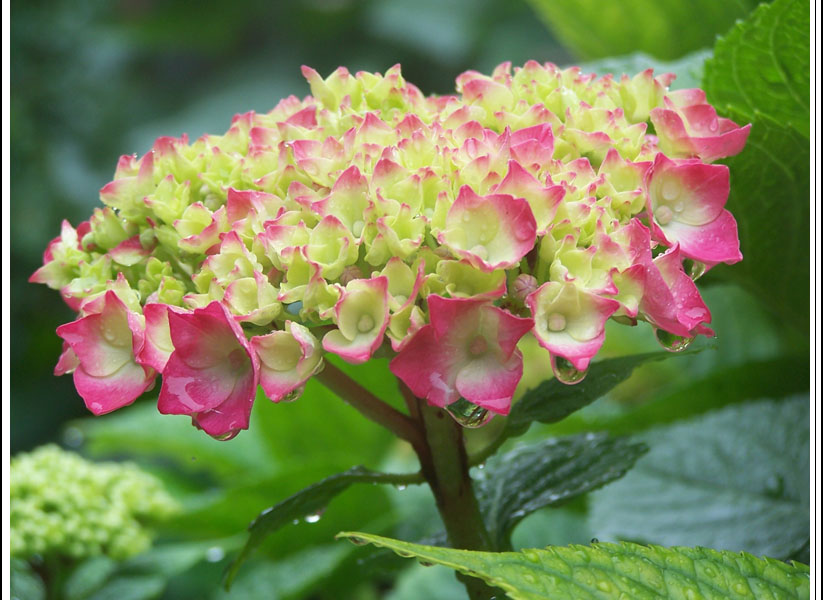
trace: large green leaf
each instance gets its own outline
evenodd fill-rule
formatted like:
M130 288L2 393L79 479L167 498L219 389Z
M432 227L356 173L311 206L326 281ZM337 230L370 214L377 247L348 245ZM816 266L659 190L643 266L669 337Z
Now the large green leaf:
M718 107L719 112L742 123L752 122L752 131L742 154L724 161L730 166L732 184L728 205L738 222L743 262L731 268L720 267L712 274L729 278L744 284L771 308L781 323L793 326L796 341L805 347L809 328L809 169L810 71L809 0L780 0L762 6L747 20L737 25L716 45L714 58L706 62L704 84L710 102Z
M777 402L765 401L733 406L684 422L651 430L640 437L652 448L624 478L590 497L590 521L594 535L601 539L630 539L670 545L699 545L730 550L740 550L781 558L791 557L809 539L809 407L807 395Z
M591 546L552 547L500 553L480 552L419 545L369 534L345 532L338 535L357 543L370 543L388 548L405 557L414 557L422 562L447 566L504 590L513 600L542 600L563 598L607 600L631 598L635 600L670 598L706 599L769 598L810 598L809 567L796 563L791 565L771 559L761 559L748 554L699 548L646 546L624 542L620 544L596 543Z
M229 568L226 577L226 587L230 586L240 567L263 541L267 537L285 525L304 518L311 522L319 518L319 513L325 509L331 500L355 483L368 483L405 484L415 481L415 476L393 475L376 472L358 466L341 473L330 476L300 491L277 504L263 511L249 527L249 539Z
M727 207L736 217L744 260L732 266L720 265L710 274L716 277L725 277L744 285L771 309L782 325L791 325L799 338L808 344L809 312L809 141L796 131L764 116L755 119L746 147L740 155L723 161L730 166L732 185ZM730 116L741 122L747 119L731 111Z
M704 84L710 100L719 109L736 112L751 120L762 114L768 116L783 128L793 128L808 140L810 113L810 9L808 0L778 0L771 4L763 4L744 21L738 23L716 43L714 56L706 64Z
M113 578L87 599L91 600L151 600L159 597L165 588L166 578L160 575L133 575Z
M634 0L630 2L604 2L600 0L566 0L562 3L551 0L531 0L532 6L561 41L579 58L586 60L641 51L661 59L674 59L699 49L713 46L716 35L725 31L739 18L744 17L757 3L753 0L730 0L719 2L715 0L694 0L687 2L676 0Z
M624 475L647 449L643 443L634 443L625 438L611 438L603 434L583 434L573 437L549 439L539 443L520 446L504 454L490 458L483 469L476 472L476 488L482 512L495 549L511 549L510 535L516 525L529 514L546 506L562 504L579 495L597 488Z

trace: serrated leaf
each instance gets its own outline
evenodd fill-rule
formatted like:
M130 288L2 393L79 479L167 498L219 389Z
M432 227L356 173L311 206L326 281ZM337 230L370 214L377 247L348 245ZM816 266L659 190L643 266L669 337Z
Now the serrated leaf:
M342 473L330 476L302 490L264 511L249 525L249 537L246 543L227 570L225 584L228 589L241 566L264 539L288 523L322 512L333 498L343 492L351 485L357 483L408 483L406 477L375 472L358 465Z
M780 321L793 326L793 343L803 346L808 344L809 316L809 178L810 67L809 0L779 0L773 3L761 5L747 20L738 24L716 45L714 58L706 62L704 82L709 101L716 105L720 113L742 123L752 122L751 134L743 153L724 161L730 167L732 186L727 208L734 214L738 224L743 262L731 268L722 265L711 274L737 281L752 291L770 308Z
M687 598L691 600L712 599L789 598L808 599L810 595L809 567L796 563L791 565L771 559L761 559L748 554L702 548L647 546L625 542L620 544L598 543L588 546L552 547L500 553L470 551L419 545L365 533L344 532L338 535L360 544L369 543L388 548L403 556L416 558L422 562L447 566L465 574L483 579L487 584L503 589L512 600L544 600L562 598L582 600Z
M156 575L142 575L138 576L125 576L112 579L88 599L90 600L151 600L160 596L166 585L166 578Z
M675 80L668 88L673 90L699 87L703 76L703 69L706 59L711 56L711 49L701 49L673 61L662 61L643 52L636 52L620 56L611 56L578 64L583 73L588 73L592 72L600 76L611 74L618 78L623 74L631 76L653 67L655 75L666 73L673 73L677 76Z
M706 65L704 85L710 100L720 109L739 113L753 121L762 113L783 127L793 128L805 138L809 139L810 75L810 8L808 0L777 0L769 4L763 4L744 21L737 23L728 34L719 39L715 47L714 56Z
M492 539L493 549L511 549L510 536L515 526L526 516L543 507L562 504L577 496L597 488L624 475L647 449L643 443L634 443L625 438L610 438L604 434L585 434L571 437L549 439L539 443L520 446L504 454L490 458L483 469L475 473L476 488L481 511Z
M650 450L623 479L590 497L590 521L594 535L601 539L627 539L671 545L678 544L709 546L729 550L741 550L783 559L789 557L807 541L809 534L809 397L796 397L778 402L765 401L733 406L684 422L651 430L639 437L649 444Z
M722 277L736 281L747 288L769 307L782 324L793 325L800 343L808 343L809 309L809 141L797 132L766 117L755 119L745 150L740 155L725 160L731 171L732 182L730 195L726 206L736 217L744 260L732 266L720 265L710 273L715 277ZM730 113L730 117L743 120L737 113Z
M531 0L532 6L561 41L579 58L586 60L641 51L661 59L674 59L699 49L713 46L716 35L725 31L739 18L744 17L757 3L753 0L728 0L720 3L715 0L694 0L687 2L676 0L634 0L630 2L604 2L600 0L567 0L560 2L549 0Z
M592 364L586 377L582 382L574 385L566 385L555 379L546 380L536 387L527 391L520 400L513 405L501 435L501 439L519 436L527 431L532 422L551 423L558 422L574 412L590 404L629 377L636 367L647 362L666 359L673 355L663 352L656 352L603 360Z

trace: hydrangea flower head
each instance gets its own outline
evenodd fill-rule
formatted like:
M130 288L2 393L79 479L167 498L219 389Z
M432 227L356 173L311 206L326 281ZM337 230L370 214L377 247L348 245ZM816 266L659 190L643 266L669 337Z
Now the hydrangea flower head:
M246 427L258 383L273 402L294 399L330 353L357 364L378 355L391 357L391 370L419 396L438 407L467 401L495 413L506 414L523 367L517 341L531 333L548 352L553 370L566 383L578 382L604 342L606 321L647 322L682 347L697 334L711 335L710 314L682 263L687 259L704 269L741 260L735 219L724 207L729 191L729 170L711 161L740 152L750 129L718 117L700 90L668 91L673 77L645 71L633 77L600 77L531 61L516 69L505 63L488 76L470 70L457 78L457 95L427 97L403 78L398 65L382 75L339 69L326 78L304 67L312 96L286 98L269 112L237 114L226 134L158 139L148 154L121 157L113 180L100 191L104 207L75 229L67 222L44 254L44 264L31 279L58 289L79 318L57 330L66 342L56 373L74 372L77 390L98 414L130 403L161 374L160 412L190 415L197 426L222 439Z
M10 466L10 549L13 557L29 558L35 555L73 559L77 560L102 554L121 560L146 550L152 541L148 526L171 516L179 510L179 506L164 490L160 481L129 463L93 463L52 444L12 458Z

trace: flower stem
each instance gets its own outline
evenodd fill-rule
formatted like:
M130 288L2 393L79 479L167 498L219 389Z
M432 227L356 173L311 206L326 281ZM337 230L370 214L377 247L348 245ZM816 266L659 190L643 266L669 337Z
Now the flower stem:
M442 409L430 406L423 400L416 399L408 388L401 382L401 388L409 403L414 398L426 443L420 448L415 447L421 466L421 470L432 491L452 548L486 551L492 550L490 539L474 492L469 474L469 465L464 443L462 427L457 423ZM495 590L476 578L457 574L458 579L464 584L472 600L488 600L496 595Z
M326 361L324 369L316 376L319 381L330 390L369 419L393 432L397 436L409 442L415 448L424 444L421 433L413 420L378 398L330 362Z

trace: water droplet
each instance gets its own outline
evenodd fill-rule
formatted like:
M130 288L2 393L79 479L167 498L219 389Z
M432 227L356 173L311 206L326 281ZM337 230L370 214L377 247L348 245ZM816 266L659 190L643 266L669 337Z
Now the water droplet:
M515 229L514 234L517 239L522 242L526 241L530 239L534 239L535 234L533 229L525 224L520 224L520 226L515 225Z
M597 584L598 589L606 593L609 593L612 589L612 585L607 581L599 581Z
M408 487L404 484L398 484L394 487L399 491L403 491Z
M352 231L355 237L359 237L362 233L365 226L364 222L360 220L354 222L352 227Z
M494 416L485 409L470 402L461 397L455 402L447 406L447 411L454 420L464 427L469 428L477 428L485 424Z
M360 546L366 545L368 542L365 540L359 538L353 537L348 539L350 540L349 541L354 544Z
M566 327L567 322L565 316L559 313L552 313L546 318L547 327L550 331L555 332L563 331Z
M73 448L77 448L81 446L84 440L84 434L79 428L71 426L65 429L63 433L63 441L66 446Z
M298 525L296 524L300 523L300 519L295 519L292 521L292 525Z
M208 548L205 554L205 558L207 562L211 562L213 563L221 561L225 556L225 552L222 547L216 546Z
M675 213L680 213L684 210L685 206L685 204L681 201L676 203L673 207Z
M408 297L404 295L400 294L397 295L393 297L398 304L404 304L408 299Z
M678 182L673 180L669 180L664 183L662 187L662 195L665 200L671 201L675 199L680 195L681 191L681 187Z
M680 352L686 349L694 339L693 337L685 337L676 335L662 329L656 328L655 331L655 337L663 349L670 352Z
M672 221L674 214L671 208L663 204L654 211L654 215L656 220L659 224L664 226L668 224Z
M103 337L106 341L110 343L114 343L117 339L116 332L112 328L108 327L103 327L101 332Z
M305 516L304 521L311 524L319 522L321 518L321 514L319 513L314 513Z
M599 539L595 537L594 537L590 539L590 544L595 544L599 543Z
M462 221L465 223L469 223L471 220L471 216L469 212L467 211L463 213L462 217Z
M735 584L733 588L735 592L736 593L742 596L747 595L749 595L749 587L744 584L739 582Z
M538 584L538 580L537 578L534 574L530 573L524 573L523 575L523 579L528 583L534 585Z
M298 387L291 391L281 398L280 402L291 402L296 400L301 397L305 389L305 385Z
M424 567L429 567L434 566L434 563L422 560L418 560L419 564Z
M222 441L227 441L232 439L237 436L240 431L239 429L234 429L236 430L231 430L223 434L213 436L215 440Z
M373 317L367 314L363 314L359 319L357 325L357 329L362 333L368 333L374 329L375 323Z
M571 362L564 358L559 356L552 356L551 361L552 369L557 380L563 383L570 385L578 383L584 379L588 370L579 370L575 368Z
M699 261L689 259L685 259L683 262L684 269L685 271L694 282L706 273L707 265Z
M540 559L539 554L535 550L527 549L522 551L527 560L534 563L539 563Z

